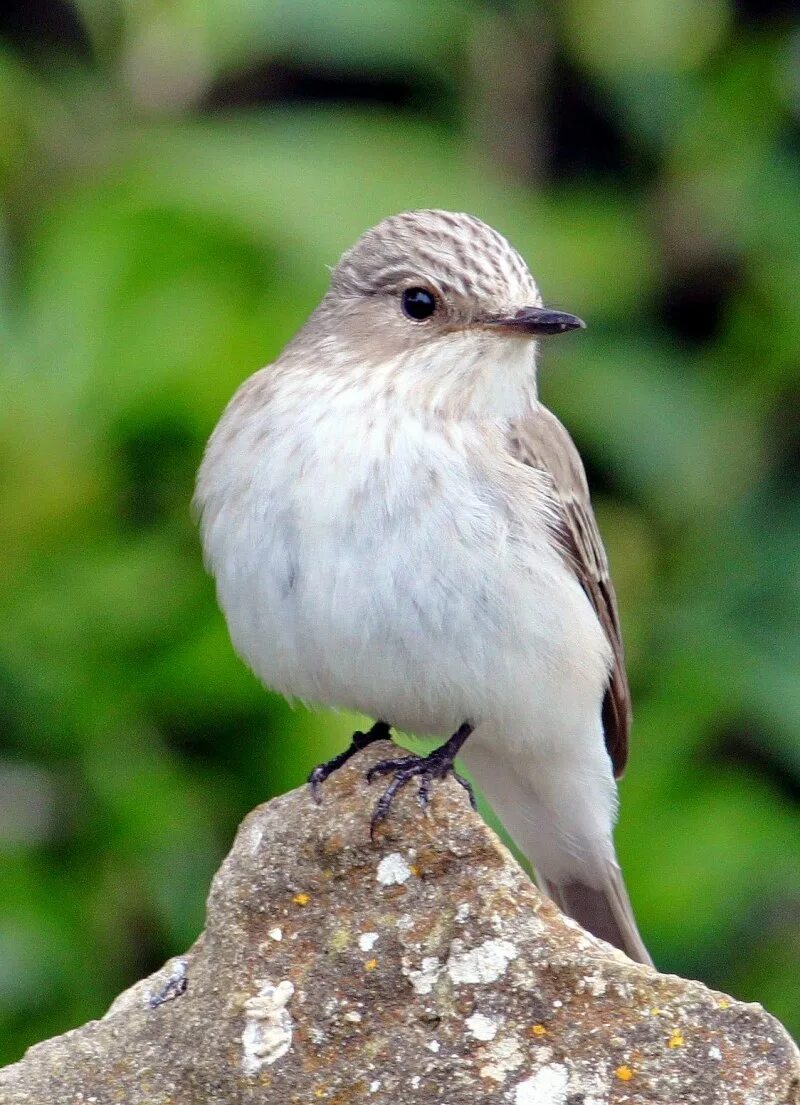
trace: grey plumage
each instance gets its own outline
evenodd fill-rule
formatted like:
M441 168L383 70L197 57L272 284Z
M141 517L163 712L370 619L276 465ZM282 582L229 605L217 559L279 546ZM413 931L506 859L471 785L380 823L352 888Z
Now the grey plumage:
M591 602L612 648L613 661L602 709L605 744L618 779L626 766L631 718L631 705L615 591L610 576L608 562L591 505L589 489L580 455L565 427L550 410L539 404L530 418L513 424L509 437L509 446L514 456L548 474L552 480L555 498L561 509L556 533L566 559ZM628 895L617 864L614 860L601 861L603 874L600 886L596 887L577 881L560 883L541 877L542 887L561 909L595 934L626 951L631 958L647 963L652 962L638 931Z
M336 265L324 300L273 363L241 386L211 437L198 478L197 494L204 548L235 647L266 684L290 696L353 710L419 734L448 737L467 721L475 729L460 752L511 834L532 861L544 890L588 929L648 963L613 852L616 782L627 758L630 705L616 601L580 458L565 428L537 399L534 338L583 325L574 316L546 310L526 263L501 235L471 215L419 210L390 217L364 234ZM417 319L404 310L404 294L422 288L435 308Z
M606 745L617 779L622 776L627 760L631 713L631 705L615 591L610 576L608 560L595 520L583 464L577 449L568 432L558 418L540 403L528 419L513 424L508 438L511 453L523 462L546 472L551 479L560 521L557 533L567 560L590 600L612 648L613 663L603 706L603 726Z

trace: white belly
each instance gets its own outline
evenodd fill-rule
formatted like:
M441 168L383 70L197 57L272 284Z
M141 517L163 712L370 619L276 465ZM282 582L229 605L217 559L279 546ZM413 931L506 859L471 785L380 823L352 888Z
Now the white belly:
M550 547L545 530L521 535L497 489L471 467L463 440L448 440L412 421L364 429L363 421L331 412L312 421L307 437L294 419L290 435L274 424L258 454L236 455L232 447L212 462L231 469L211 476L225 490L203 538L234 646L265 684L291 697L352 709L412 732L447 736L464 721L520 728L552 741L587 713L598 716L606 675L606 653L601 629L582 590Z

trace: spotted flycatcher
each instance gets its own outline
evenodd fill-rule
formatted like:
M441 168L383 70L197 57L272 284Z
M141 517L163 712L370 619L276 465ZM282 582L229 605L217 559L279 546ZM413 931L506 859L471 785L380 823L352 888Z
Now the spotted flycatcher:
M626 763L630 706L615 596L580 457L564 426L538 401L535 364L536 339L584 326L576 316L545 308L525 261L500 234L472 216L425 209L390 217L363 235L335 266L327 295L276 360L240 386L213 432L200 469L196 493L204 548L235 648L264 683L290 697L350 709L379 720L368 734L356 734L349 749L311 774L316 797L326 776L368 741L389 736L390 727L448 739L427 757L407 755L381 762L369 774L390 780L375 809L374 824L386 817L396 791L415 777L423 805L433 782L451 772L458 752L510 833L533 863L543 888L567 914L638 961L648 962L616 859L612 835L617 799L615 781Z

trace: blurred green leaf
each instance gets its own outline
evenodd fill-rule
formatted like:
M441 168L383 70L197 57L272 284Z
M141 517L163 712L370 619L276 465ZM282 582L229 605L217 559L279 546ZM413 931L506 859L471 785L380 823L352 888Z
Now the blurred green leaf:
M300 782L369 720L291 705L264 690L233 653L201 556L189 506L195 469L210 429L239 381L274 357L324 293L329 267L364 229L394 211L431 205L474 212L505 232L529 261L546 301L585 316L590 329L540 350L540 390L575 436L586 459L620 600L636 709L631 761L621 786L620 855L645 936L659 964L765 1004L798 1032L798 901L797 796L800 791L800 405L800 239L798 106L791 62L798 31L780 22L746 27L739 6L720 0L572 0L560 5L481 5L470 0L344 0L340 2L76 0L74 31L86 49L18 40L0 45L0 545L0 769L7 817L0 817L0 1063L17 1058L30 1042L101 1014L115 993L188 945L201 927L207 884L249 807ZM490 127L508 127L523 168L500 164ZM506 89L522 90L518 108L491 114Z

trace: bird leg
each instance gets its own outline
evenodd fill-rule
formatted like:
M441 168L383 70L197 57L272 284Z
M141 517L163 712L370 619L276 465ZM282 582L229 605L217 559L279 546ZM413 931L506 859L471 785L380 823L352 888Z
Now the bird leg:
M351 743L345 750L326 762L319 765L309 774L308 781L314 801L319 804L321 800L320 788L327 778L341 767L358 752L377 740L390 740L391 727L383 721L377 721L367 733L357 731L353 734Z
M376 804L371 821L371 833L373 837L378 824L386 818L396 795L402 787L414 777L419 777L418 800L423 809L427 808L430 796L430 786L433 781L443 779L450 773L467 792L473 809L477 808L471 783L455 770L454 761L464 743L473 731L473 726L465 721L446 742L424 757L411 754L405 757L379 761L368 770L366 777L369 784L376 776L394 773L394 777Z

